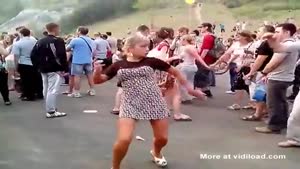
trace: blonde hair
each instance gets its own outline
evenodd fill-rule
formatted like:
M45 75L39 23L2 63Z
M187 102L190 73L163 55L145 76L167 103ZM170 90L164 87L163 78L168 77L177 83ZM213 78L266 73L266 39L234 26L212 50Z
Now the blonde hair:
M136 33L128 37L125 41L125 43L123 47L123 52L124 50L125 55L129 54L129 48L133 48L139 43L144 43L142 42L149 43L150 43L150 40L146 37L144 36L140 33Z
M182 38L182 40L189 42L187 43L191 45L194 43L194 38L192 36L188 35L184 35Z

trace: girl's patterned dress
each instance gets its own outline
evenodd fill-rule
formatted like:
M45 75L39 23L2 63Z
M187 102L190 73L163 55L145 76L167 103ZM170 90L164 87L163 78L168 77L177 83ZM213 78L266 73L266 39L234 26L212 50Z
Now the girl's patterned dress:
M166 103L163 97L160 89L157 83L155 75L155 70L166 71L170 68L170 65L158 59L154 58L144 58L138 62L129 62L125 60L115 63L107 69L105 73L110 79L117 75L118 79L121 83L124 94L121 102L120 113L120 118L128 118L138 120L157 120L164 119L170 116L170 113Z

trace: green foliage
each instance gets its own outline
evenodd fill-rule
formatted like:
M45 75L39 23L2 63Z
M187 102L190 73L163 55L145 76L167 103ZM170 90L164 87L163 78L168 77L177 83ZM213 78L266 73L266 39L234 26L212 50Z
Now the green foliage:
M241 6L241 7L231 9L231 10L236 17L240 19L243 18L248 18L254 20L271 20L280 22L285 20L286 18L291 17L295 18L296 21L300 21L300 5L299 0L255 0L248 2L245 1L247 0L241 0L239 1L244 1Z
M85 25L92 24L98 21L102 21L116 16L123 15L125 14L133 11L133 6L136 1L134 0L95 0L88 2L86 0L86 4L79 8L75 10L73 14L70 16L63 19L62 19L61 23L63 28L64 28L64 32L68 32L74 29L76 26L81 25Z
M265 11L272 10L295 10L300 9L300 3L298 4L293 5L293 6L283 2L279 3L276 3L268 4L263 7L263 10L267 10Z
M185 4L184 0L137 0L136 5L135 3L134 7L141 10L153 8L160 8L175 7L179 7Z
M229 8L236 8L241 6L243 4L238 0L226 0L225 2L224 0L224 5L228 7Z
M1 5L0 8L0 23L1 23L11 18L12 17L16 16L19 12L23 10L23 6L21 4L18 0L0 0L0 4L4 4L6 5Z

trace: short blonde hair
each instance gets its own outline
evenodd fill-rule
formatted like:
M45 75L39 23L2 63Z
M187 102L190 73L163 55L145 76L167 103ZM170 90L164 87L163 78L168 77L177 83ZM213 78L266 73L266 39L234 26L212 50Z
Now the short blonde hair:
M189 42L187 43L189 44L193 44L194 42L194 38L190 35L184 35L182 38L182 40Z
M130 36L125 40L125 45L124 43L123 50L125 54L128 54L129 52L129 48L131 48L135 47L138 43L142 43L144 42L149 44L150 42L150 40L146 37L139 33L136 33Z

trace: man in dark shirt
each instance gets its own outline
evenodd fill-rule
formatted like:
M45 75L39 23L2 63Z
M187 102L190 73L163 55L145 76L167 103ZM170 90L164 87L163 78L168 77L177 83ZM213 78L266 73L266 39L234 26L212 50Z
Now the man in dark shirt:
M250 73L243 78L245 79L250 79L258 72L259 72L263 71L266 66L270 61L274 53L272 48L269 45L267 41L262 41L262 42L258 48L257 47L256 55L256 59L254 64L252 65ZM255 114L241 118L244 120L247 121L260 121L263 117L266 112L266 103L264 102L257 102L256 106L256 110ZM274 27L269 25L265 25L265 26L260 28L257 34L258 38L261 39L264 34L267 33L273 33L275 32L275 28ZM259 76L262 74L258 73L257 76Z
M43 81L44 95L46 103L46 112L47 110L46 117L48 118L52 118L66 116L66 113L58 112L56 105L56 99L62 80L63 74L68 71L67 58L66 53L65 44L63 39L57 37L59 34L60 30L58 25L54 23L50 23L45 26L49 35L39 40L36 44L31 54L31 59L33 64L42 74Z

